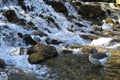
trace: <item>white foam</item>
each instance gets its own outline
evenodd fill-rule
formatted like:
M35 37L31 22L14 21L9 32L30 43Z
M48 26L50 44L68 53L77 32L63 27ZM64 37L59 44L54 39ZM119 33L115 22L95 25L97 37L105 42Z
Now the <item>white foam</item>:
M104 46L104 47L109 45L109 44L112 39L113 38L102 37L101 38L95 39L92 41L90 45L95 46Z
M83 54L81 50L82 49L73 49L72 52L73 50L73 54Z

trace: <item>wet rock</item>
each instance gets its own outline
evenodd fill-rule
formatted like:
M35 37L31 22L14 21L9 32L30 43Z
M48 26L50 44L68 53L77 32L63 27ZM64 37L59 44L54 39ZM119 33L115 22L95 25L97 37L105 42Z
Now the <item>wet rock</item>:
M80 23L76 23L78 22L74 23L80 27L83 27L84 25Z
M67 27L67 30L71 32L74 32L74 26L71 26Z
M60 12L67 16L68 14L67 8L66 8L62 2L53 1L49 1L47 0L46 3L47 4L51 5L54 9L56 12Z
M46 41L47 44L59 44L63 42L53 39L47 38Z
M39 30L34 30L32 33L32 35L37 35L41 37L46 36L48 35L43 32Z
M95 33L97 31L103 31L101 27L99 28L100 27L95 27L94 29Z
M18 21L16 23L17 25L26 26L26 20L22 19L18 19Z
M94 40L92 39L97 39L101 36L97 36L87 35L80 35L80 37L82 37L83 39Z
M4 68L5 67L5 63L1 58L0 60L0 68Z
M16 24L25 26L27 24L25 22L27 21L23 19L19 19L16 14L14 10L8 10L3 14L7 19L8 21L12 23L16 23Z
M30 55L28 59L28 61L32 64L36 64L44 61L44 60L52 58L57 56L58 55L57 51L55 47L46 45L40 44L41 45L33 46L29 49L28 48L27 54L31 54Z
M27 45L31 44L29 45L36 45L38 43L36 41L32 39L32 38L29 34L25 34L23 38L23 40Z
M34 26L34 23L30 21L31 22L26 23L29 24L27 25Z
M43 55L36 53L35 54L31 54L28 59L28 61L32 64L37 64L44 61L45 59L43 56Z
M21 5L22 9L26 11L27 9L25 5L24 0L18 0L18 4Z
M19 32L17 33L18 37L23 38L23 34Z
M102 20L105 18L106 18L106 14L105 13L101 8L100 6L96 5L75 5L78 3L74 4L73 4L77 10L79 15L80 15L85 19L92 21L92 23L97 24L99 24L100 25Z
M114 21L110 18L106 18L106 23L114 23Z
M66 50L62 50L62 53L65 54L70 54L74 51L70 50L64 49Z
M17 15L16 14L14 10L7 10L3 15L6 17L9 22L13 22L13 23L18 21Z
M90 20L88 19L93 19L98 20L103 18L106 17L105 12L101 10L101 7L99 6L85 5L81 5L79 10L78 11L79 14L83 16L82 17L87 19Z
M32 6L26 6L24 2L24 0L18 0L18 4L21 6L24 11L33 11L34 9L35 8L31 5Z
M95 47L98 51L103 51L103 48L98 46L97 47L93 46L83 46L81 50L83 53L89 53L91 49Z
M61 29L59 25L57 24L53 18L48 16L47 18L49 23L52 22L55 26L57 29Z

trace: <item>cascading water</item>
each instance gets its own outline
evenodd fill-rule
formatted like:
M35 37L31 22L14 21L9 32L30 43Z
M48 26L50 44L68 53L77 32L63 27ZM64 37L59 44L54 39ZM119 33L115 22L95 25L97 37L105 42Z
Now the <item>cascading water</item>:
M49 36L49 37L53 39L57 39L62 41L66 43L72 43L70 44L77 43L83 43L82 38L80 38L78 34L68 32L66 29L69 26L74 25L66 19L63 15L58 13L53 10L54 9L43 2L45 1L41 0L36 0L30 1L32 0L25 0L24 2L26 7L27 5L29 8L34 7L33 11L24 11L20 5L19 6L17 0L3 0L1 1L0 2L0 58L4 60L8 67L9 66L14 66L21 69L26 70L30 70L34 72L39 75L39 78L42 78L42 75L46 74L48 71L47 67L46 66L36 65L32 65L27 61L28 55L25 53L24 55L20 55L20 47L22 47L26 48L27 46L23 43L22 39L18 37L17 33L21 32L24 36L24 34L28 34L32 33L33 30L31 29L25 30L27 29L22 28L21 25L19 25L12 23L8 22L6 18L3 15L4 12L10 9L15 11L16 14L18 18L21 18L26 20L26 22L32 21L34 25L38 27L41 31L46 32ZM53 18L58 25L60 26L60 30L57 28L55 28L55 25L50 23L45 20L47 19L43 19L38 16L41 14L46 18L49 16ZM51 33L49 33L45 30L47 27L48 29ZM69 39L70 38L72 39Z

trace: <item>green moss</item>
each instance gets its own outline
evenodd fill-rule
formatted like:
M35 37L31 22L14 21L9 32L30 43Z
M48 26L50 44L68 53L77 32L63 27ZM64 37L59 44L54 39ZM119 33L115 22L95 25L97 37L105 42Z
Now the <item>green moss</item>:
M28 60L31 64L35 64L41 62L45 61L44 60L44 57L40 54L31 54L28 59Z

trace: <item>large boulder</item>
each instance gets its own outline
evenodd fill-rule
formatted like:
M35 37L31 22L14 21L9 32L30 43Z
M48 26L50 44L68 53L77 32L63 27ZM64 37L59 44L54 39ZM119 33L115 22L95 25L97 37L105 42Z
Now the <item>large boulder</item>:
M28 60L31 64L35 64L45 61L47 59L49 59L58 55L56 48L52 46L40 44L38 45L32 46L29 50L28 48L27 54L29 54L29 56Z

